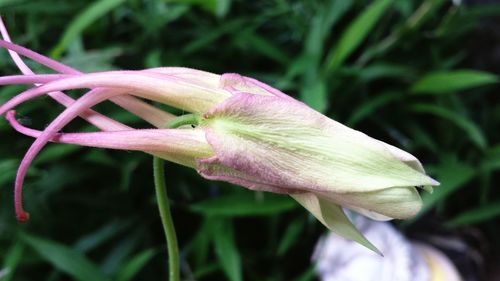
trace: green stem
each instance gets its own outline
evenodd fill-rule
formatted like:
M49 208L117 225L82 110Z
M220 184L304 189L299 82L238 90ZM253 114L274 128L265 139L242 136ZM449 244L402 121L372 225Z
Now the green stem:
M155 156L153 160L154 180L157 202L162 223L167 244L168 257L169 279L171 281L180 281L180 266L178 244L173 220L170 209L170 205L165 183L164 162L161 158ZM166 128L173 129L185 125L198 125L201 116L194 114L188 114L176 118L170 121L166 124Z
M174 224L170 210L170 206L166 188L164 173L164 161L160 158L154 156L153 160L154 178L157 202L163 227L167 243L168 257L169 279L171 281L180 281L180 272L179 253L177 239Z
M196 125L199 123L200 119L201 118L199 114L186 114L173 119L166 123L165 128L170 129L172 129L180 127L186 125Z

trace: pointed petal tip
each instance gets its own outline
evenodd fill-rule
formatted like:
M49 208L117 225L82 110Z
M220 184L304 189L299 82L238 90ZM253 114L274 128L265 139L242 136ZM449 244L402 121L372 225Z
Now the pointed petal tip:
M432 178L430 178L431 180L431 184L429 185L435 186L439 186L440 184L441 183L437 181Z
M376 254L381 257L384 257L383 253L372 243L368 240L367 239L367 243L359 243L358 241L358 244L372 251ZM356 240L355 242L357 242Z
M429 181L424 184L416 187L423 190L431 194L432 194L434 190L433 187L436 186L440 186L440 182L439 182L432 178L428 176L427 175L428 180Z

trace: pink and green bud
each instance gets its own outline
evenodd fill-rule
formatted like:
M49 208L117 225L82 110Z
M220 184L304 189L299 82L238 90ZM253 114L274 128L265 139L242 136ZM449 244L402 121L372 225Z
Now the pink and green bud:
M22 221L28 218L21 205L21 194L24 176L32 160L47 142L68 143L94 147L143 151L194 169L204 178L233 183L254 190L286 194L296 200L332 231L376 250L353 226L340 207L344 207L375 219L407 219L417 214L422 204L416 186L428 187L438 185L436 181L426 175L419 161L410 154L343 125L315 111L303 103L257 80L236 74L218 75L198 70L174 67L131 71L114 71L85 74L6 41L0 41L0 46L15 51L11 55L25 75L0 77L0 84L34 84L38 86L21 93L0 106L0 114L5 114L14 129L36 139L20 165L15 184L15 201L17 217ZM41 95L49 95L67 108L42 132L24 127L16 121L12 108ZM153 129L134 129L92 111L92 107L108 99L153 125ZM194 114L188 125L171 130L164 127L170 122L178 122L180 118L145 103L144 99L166 104ZM67 124L77 117L83 118L101 130L93 133L59 133ZM61 73L53 75L36 75L24 65L18 54L28 57ZM76 101L61 92L74 89L90 89ZM2 29L4 39L9 38Z

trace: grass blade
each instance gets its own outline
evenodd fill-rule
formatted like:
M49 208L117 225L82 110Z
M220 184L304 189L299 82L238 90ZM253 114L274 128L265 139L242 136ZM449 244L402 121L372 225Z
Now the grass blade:
M327 73L330 73L337 69L348 57L364 40L371 31L377 22L385 12L391 3L391 0L377 0L367 8L350 24L342 35L334 48L332 48L325 62L325 69Z
M55 48L51 51L51 56L56 59L60 57L62 53L67 47L81 32L95 21L121 4L126 0L100 0L92 4L78 15L69 25L62 36Z
M453 123L465 131L473 143L474 142L479 148L486 148L487 144L486 138L480 128L473 122L467 118L455 112L439 106L428 104L416 104L409 107L412 111L420 113L424 113L434 115L445 119Z
M458 70L454 71L438 71L427 74L411 86L411 92L422 94L435 94L452 93L458 91L495 83L499 81L498 77L491 73L473 70Z
M348 120L347 123L348 126L353 126L355 125L378 109L397 99L401 97L401 93L395 92L387 92L379 95L371 99L357 107Z
M475 224L483 222L494 219L496 217L500 216L500 200L499 202L491 203L487 205L479 207L480 208L470 210L463 213L452 219L446 223L447 226L452 227Z
M285 212L295 208L298 206L295 202L288 197L270 194L266 194L260 201L254 195L247 193L244 195L229 195L203 201L199 203L191 205L191 211L207 216L239 217L252 216L265 216Z
M230 281L243 281L242 277L241 258L240 254L236 246L233 227L230 221L221 220L216 223L216 226L214 229L213 236L215 244L215 251L222 268Z
M19 236L36 252L45 260L50 263L56 268L80 281L106 281L110 279L92 262L85 257L85 256L73 249L57 242L44 239L30 235L24 234Z
M427 193L422 194L423 206L418 216L420 216L424 214L438 203L444 200L449 196L467 183L476 175L476 171L469 165L459 162L454 159L448 159L439 166L435 168L435 172L437 175L437 180L442 184L439 186L434 188L433 194ZM411 220L417 219L415 218Z
M14 273L18 265L21 263L25 247L24 243L17 241L15 244L10 247L4 259L3 267L4 267L5 272L3 276L0 276L0 280L3 281L8 281L13 280Z
M154 257L157 252L155 249L147 249L138 254L125 263L117 274L116 281L127 281L132 280L141 269Z

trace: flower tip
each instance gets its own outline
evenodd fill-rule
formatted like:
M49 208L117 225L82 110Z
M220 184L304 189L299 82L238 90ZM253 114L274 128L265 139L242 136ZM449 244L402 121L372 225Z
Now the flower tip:
M430 177L431 181L431 184L429 185L435 186L439 186L440 184L441 183L437 181L431 178Z
M433 193L433 190L434 192L433 186L429 185L425 185L425 186L420 187L425 191L431 194Z
M16 214L16 218L19 223L24 223L28 221L30 217L29 213L23 211L23 212Z
M376 249L375 253L379 255L379 257L384 258L384 254L378 249Z

